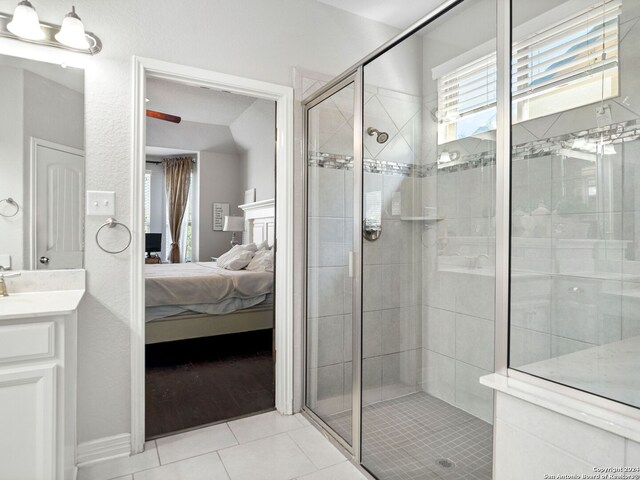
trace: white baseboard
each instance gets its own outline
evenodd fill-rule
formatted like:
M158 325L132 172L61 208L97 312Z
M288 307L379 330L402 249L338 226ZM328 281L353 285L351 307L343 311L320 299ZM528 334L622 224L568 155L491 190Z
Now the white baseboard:
M87 464L105 460L116 457L127 456L131 453L131 434L127 433L106 437L79 444L77 450L77 464L80 466Z

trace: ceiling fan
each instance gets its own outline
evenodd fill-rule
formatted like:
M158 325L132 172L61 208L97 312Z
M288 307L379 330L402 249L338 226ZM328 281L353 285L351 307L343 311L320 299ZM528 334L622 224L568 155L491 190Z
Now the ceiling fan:
M180 116L177 116L148 109L146 111L146 116L148 117L166 121L173 123L179 124L182 120Z

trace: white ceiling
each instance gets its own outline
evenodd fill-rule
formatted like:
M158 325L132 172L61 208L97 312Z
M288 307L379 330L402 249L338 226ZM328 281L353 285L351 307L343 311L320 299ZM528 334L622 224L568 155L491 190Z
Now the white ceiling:
M316 0L320 2L381 23L387 24L402 30L408 27L417 21L443 2L445 0Z
M251 97L202 88L195 86L186 85L150 77L147 81L147 108L165 113L182 117L183 121L195 122L214 125L228 126L242 114L256 99Z

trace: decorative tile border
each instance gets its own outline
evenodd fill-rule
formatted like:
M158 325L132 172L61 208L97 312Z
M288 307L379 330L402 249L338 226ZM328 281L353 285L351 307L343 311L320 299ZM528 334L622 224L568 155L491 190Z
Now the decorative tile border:
M375 173L389 175L415 177L423 177L424 166L410 163L388 162L365 158L364 161L364 171L370 173ZM334 155L323 153L315 153L310 156L308 164L310 167L314 167L344 170L353 170L353 157L349 156Z
M640 127L637 120L629 121L591 129L550 138L538 140L514 146L512 150L512 156L514 160L518 160L558 154L560 150L572 149L579 150L572 145L578 139L587 141L599 142L603 145L611 145L620 144L640 139Z
M640 140L640 120L635 120L629 121L539 140L517 145L512 148L512 160L516 161L526 159L560 154L560 150L575 149L572 144L578 139L594 142L599 142L604 145L615 145ZM435 175L439 172L448 173L495 165L496 160L495 152L486 151L480 153L465 155L458 160L449 164L440 165L436 163L424 164L389 162L366 158L364 160L364 172L390 175L422 178ZM315 152L310 155L308 165L314 167L347 170L353 170L353 157L326 153Z

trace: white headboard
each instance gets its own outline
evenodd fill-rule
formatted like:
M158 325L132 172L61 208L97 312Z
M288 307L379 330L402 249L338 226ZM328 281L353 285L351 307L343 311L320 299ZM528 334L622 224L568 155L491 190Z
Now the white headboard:
M252 242L257 244L261 243L266 239L270 247L274 246L275 234L275 199L271 199L240 205L239 208L243 210L245 221L245 230L243 233L243 243L247 244Z

